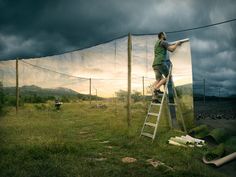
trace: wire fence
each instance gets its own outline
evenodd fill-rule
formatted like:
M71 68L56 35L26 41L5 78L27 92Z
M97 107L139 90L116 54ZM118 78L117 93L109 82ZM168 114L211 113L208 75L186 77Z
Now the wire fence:
M222 84L212 84L211 81L204 78L200 80L194 80L193 85L193 89L194 97L198 99L198 100L202 100L206 101L207 99L209 100L213 98L213 97L217 97L218 99L222 98L226 98L231 96L228 91L230 88L225 87L227 86L222 86Z
M20 70L20 74L19 72L21 86L28 85L42 85L49 81L52 85L56 84L57 80L57 76L60 76L60 84L57 84L57 87L66 87L88 85L79 91L81 93L89 94L89 80L91 80L92 87L97 90L97 95L102 96L105 91L96 86L98 82L106 82L114 84L113 85L117 85L116 91L123 90L121 86L127 82L127 78L100 78L96 77L92 78L87 77L83 77L72 75L37 65L28 62L24 60L19 60ZM200 97L203 99L207 99L205 98L211 96L220 97L225 97L230 96L226 90L228 90L220 85L211 84L211 82L204 78L200 80L193 80L193 93L195 97ZM150 76L141 76L134 73L132 76L132 83L133 89L142 93L142 95L146 95L150 94L147 88L155 82L155 78ZM7 62L1 62L2 67L8 68L8 75L15 76L15 65L14 61L11 61L11 64L7 64ZM15 79L8 79L5 73L1 72L1 79L3 82L3 86L15 86ZM36 75L34 82L28 83L27 80L28 76L27 68L32 74ZM36 73L44 73L45 77L41 80L36 76L40 76ZM53 75L53 79L48 80L50 75ZM117 81L121 81L121 83L117 83ZM151 75L154 76L154 71Z
M52 89L59 88L57 95L64 97L66 95L77 94L78 98L83 99L92 100L93 98L98 99L98 97L112 97L117 96L117 92L122 91L127 91L129 87L129 82L131 81L132 88L136 93L139 92L141 96L151 95L151 85L155 82L154 73L152 69L152 64L154 56L153 48L157 40L157 33L152 34L133 34L131 44L129 44L127 36L123 36L104 43L58 55L25 59L17 59L17 67L15 60L1 61L0 64L0 79L4 87L8 88L8 94L17 94L13 87L19 87L20 97L25 93L29 94L30 93L32 97L37 97L33 91L36 91L43 96L42 88L47 89L47 93L54 94ZM226 88L212 84L205 78L201 80L193 80L192 90L195 97L201 98L205 101L210 96L220 97L227 96ZM236 19L232 19L217 23L193 28L166 32L169 33L176 33L195 30L223 24L236 21ZM183 70L178 70L182 72L175 75L175 76L180 78L186 77L189 72L183 72ZM127 57L129 53L129 46L132 51L131 56L131 63L128 62ZM128 77L130 70L128 69L129 63L132 67L132 70L129 81ZM58 92L63 90L63 94Z

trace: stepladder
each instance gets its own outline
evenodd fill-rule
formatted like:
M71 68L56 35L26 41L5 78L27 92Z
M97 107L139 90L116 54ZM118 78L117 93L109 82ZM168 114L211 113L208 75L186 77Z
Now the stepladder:
M166 82L164 86L164 90L162 94L153 95L157 101L155 101L155 103L153 98L150 104L149 103L148 109L141 132L140 136L151 138L153 142L155 138L157 133L158 125L159 127L161 117L163 117L164 119L163 112L164 107L166 108L167 114L165 114L165 119L166 117L168 118L169 126L171 129L173 127L173 123L176 128L177 123L176 118L177 112L179 118L182 123L182 127L185 132L187 130L186 129L181 109L181 105L173 82L171 74L172 70L172 66L170 66L169 71ZM173 100L171 101L170 101L169 97L171 93ZM172 109L174 106L174 114L176 115L173 115L173 111L170 111L171 107Z

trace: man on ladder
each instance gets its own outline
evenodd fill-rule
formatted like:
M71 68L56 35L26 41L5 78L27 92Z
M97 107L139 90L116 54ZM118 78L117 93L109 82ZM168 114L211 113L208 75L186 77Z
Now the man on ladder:
M182 115L182 113L180 105L178 99L177 93L174 87L174 85L171 78L172 65L167 66L165 62L167 54L167 50L172 52L186 40L182 40L177 42L174 44L169 44L166 40L166 35L163 31L157 35L159 39L156 43L155 48L155 56L153 64L153 68L156 76L156 81L154 84L154 92L152 101L149 106L148 110L141 132L140 136L144 136L148 137L152 139L152 141L154 140L157 132L157 128L159 124L160 118L162 114L164 105L170 106L171 105L175 106L175 108L179 107L180 114L180 118L182 122L184 131L186 131L186 129ZM167 97L169 97L168 84L171 83L171 87L170 90L172 90L174 102L176 103L169 103ZM168 110L168 115L170 127L172 127L172 122L170 112L170 110ZM164 88L164 92L160 92L160 87L164 84L165 84ZM159 102L158 97L162 99ZM154 109L154 108L158 108L159 109Z
M157 98L158 94L162 94L164 93L160 91L160 87L164 84L166 83L168 74L169 74L169 68L166 64L165 61L167 57L167 50L171 52L174 52L177 47L181 45L182 42L179 41L174 44L170 44L166 41L167 37L165 33L166 32L161 32L158 34L158 38L159 38L155 45L154 52L154 59L153 64L152 66L155 73L156 80L154 84L154 92L152 100L155 103L160 103L160 102Z

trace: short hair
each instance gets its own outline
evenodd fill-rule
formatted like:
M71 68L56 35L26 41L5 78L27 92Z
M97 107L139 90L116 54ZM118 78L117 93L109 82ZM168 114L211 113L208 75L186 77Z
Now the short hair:
M163 34L164 36L164 32L160 32L159 34L158 32L158 38L160 39Z

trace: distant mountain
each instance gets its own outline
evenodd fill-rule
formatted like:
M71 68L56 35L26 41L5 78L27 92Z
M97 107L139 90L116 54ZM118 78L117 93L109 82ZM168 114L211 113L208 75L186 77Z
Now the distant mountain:
M20 87L20 90L25 91L37 91L42 90L42 88L34 85L30 85L28 86L24 86ZM15 87L14 86L14 88L15 88Z
M61 87L52 89L50 88L43 88L33 85L29 85L31 86L23 86L19 88L20 92L20 95L37 95L43 97L53 96L60 97L65 95L68 96L76 96L81 94L73 90L66 88ZM4 93L10 95L15 94L15 87L4 87Z
M67 88L60 87L52 89L50 88L43 88L33 85L29 85L31 86L23 86L19 88L20 92L20 99L23 100L28 103L42 103L47 101L48 100L55 100L55 98L59 98L62 102L68 102L72 100L79 100L77 99L86 100L90 100L90 96L87 94L82 94L75 91L71 89ZM3 90L5 96L6 102L10 102L15 103L15 96L16 92L15 87L4 87ZM103 99L103 98L92 95L91 98L91 100L99 100Z

